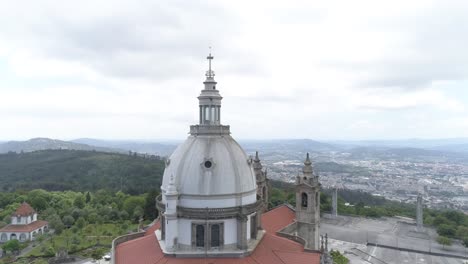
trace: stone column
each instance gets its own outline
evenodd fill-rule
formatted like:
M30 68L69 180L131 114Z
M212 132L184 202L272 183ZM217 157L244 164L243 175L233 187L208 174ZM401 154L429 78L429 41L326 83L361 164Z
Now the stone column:
M260 230L262 230L261 220L261 216L263 212L263 206L262 209L258 210L257 211L256 217L257 231Z
M201 106L199 106L199 124L203 124L203 107Z
M248 219L246 215L240 215L237 220L237 245L238 249L244 250L247 249L248 246L247 241L247 221Z
M332 215L333 217L337 217L338 213L337 198L338 200L337 193L337 188L334 188L332 192Z
M417 206L416 211L417 209L416 215L416 219L417 227L418 231L422 231L423 227L423 204L422 195L420 194L418 194L417 201Z

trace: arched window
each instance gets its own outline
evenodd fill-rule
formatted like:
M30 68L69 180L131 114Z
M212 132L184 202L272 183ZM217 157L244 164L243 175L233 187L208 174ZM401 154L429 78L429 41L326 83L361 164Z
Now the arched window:
M8 241L6 240L8 239L6 234L4 233L3 232L0 238L0 241L4 242Z
M26 236L23 232L21 235L20 233L19 240L23 242L24 241L26 241Z
M308 195L306 193L302 193L301 198L301 203L302 207L307 207L308 205Z
M10 240L17 239L17 238L16 234L11 234L10 236Z
M204 247L205 245L205 227L202 225L197 225L196 228L196 247Z
M262 196L263 200L266 200L266 186L263 186L262 191Z
M220 245L220 226L219 224L215 224L211 226L211 247L219 247Z

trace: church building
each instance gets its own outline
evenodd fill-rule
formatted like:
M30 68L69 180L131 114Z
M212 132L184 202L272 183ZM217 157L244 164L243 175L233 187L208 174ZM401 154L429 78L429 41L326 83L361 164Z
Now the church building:
M161 188L161 195L156 198L156 206L159 211L159 218L147 230L119 237L112 242L112 262L117 264L196 263L239 263L264 264L287 263L308 264L321 263L322 252L319 244L320 210L320 183L307 153L302 173L296 178L296 207L284 205L268 210L269 185L266 171L262 167L258 152L254 157L249 157L231 135L230 126L221 124L221 105L222 97L214 78L215 74L211 67L213 56L209 54L208 59L209 65L203 89L198 97L198 124L190 126L190 135L174 152L167 160Z
M36 236L48 231L48 222L42 220L38 220L36 211L27 203L23 202L11 216L11 224L8 225L0 229L0 243L4 243L10 240L16 239L22 242L35 240L34 239Z

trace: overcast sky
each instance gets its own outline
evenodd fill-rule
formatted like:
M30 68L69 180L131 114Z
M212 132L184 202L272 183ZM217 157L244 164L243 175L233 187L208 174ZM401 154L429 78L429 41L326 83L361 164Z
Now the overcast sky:
M198 121L198 96L203 84L208 47L212 45L214 57L213 66L223 100L222 123L231 125L233 136L239 139L294 138L329 139L387 139L468 137L468 1L320 1L141 1L96 0L66 1L0 1L0 140L23 139L38 137L69 139L86 137L108 139L182 139L187 136L188 126Z

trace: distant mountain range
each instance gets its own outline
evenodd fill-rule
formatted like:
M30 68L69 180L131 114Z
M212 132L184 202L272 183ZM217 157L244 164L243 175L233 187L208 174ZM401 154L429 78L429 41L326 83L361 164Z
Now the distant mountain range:
M84 144L92 146L96 146L105 148L136 152L162 156L169 156L175 149L180 142L176 141L158 142L135 141L125 140L104 140L85 138L73 140L71 142L80 144Z
M278 151L291 150L297 152L322 152L336 150L340 148L332 144L325 143L309 139L277 139L275 140L240 140L239 142L247 152L252 152L258 150L269 152L272 151Z
M358 146L361 147L376 147L399 148L414 148L430 150L446 151L455 152L468 152L468 138L450 138L448 139L418 139L396 140L371 140L349 141L344 140L338 141L330 141L326 143L328 143L350 149Z
M52 150L56 149L71 150L83 150L90 151L92 150L106 152L119 152L119 150L106 148L104 147L94 146L66 141L59 140L46 138L35 138L25 141L11 141L0 143L0 153L15 152L19 153L22 152L30 152L34 151L50 149Z
M466 139L418 140L372 141L336 141L322 142L309 139L288 139L266 140L240 140L239 142L248 154L253 154L258 150L262 155L268 159L303 159L306 152L324 153L336 151L349 152L356 158L360 158L365 156L388 157L399 157L403 158L416 157L454 157L459 156L466 159L468 152L468 138ZM121 140L104 140L85 138L67 141L45 138L35 138L25 141L16 141L0 142L0 153L15 152L30 152L39 150L58 149L80 150L123 153L134 152L145 154L164 156L169 156L182 141L158 141L160 142Z

